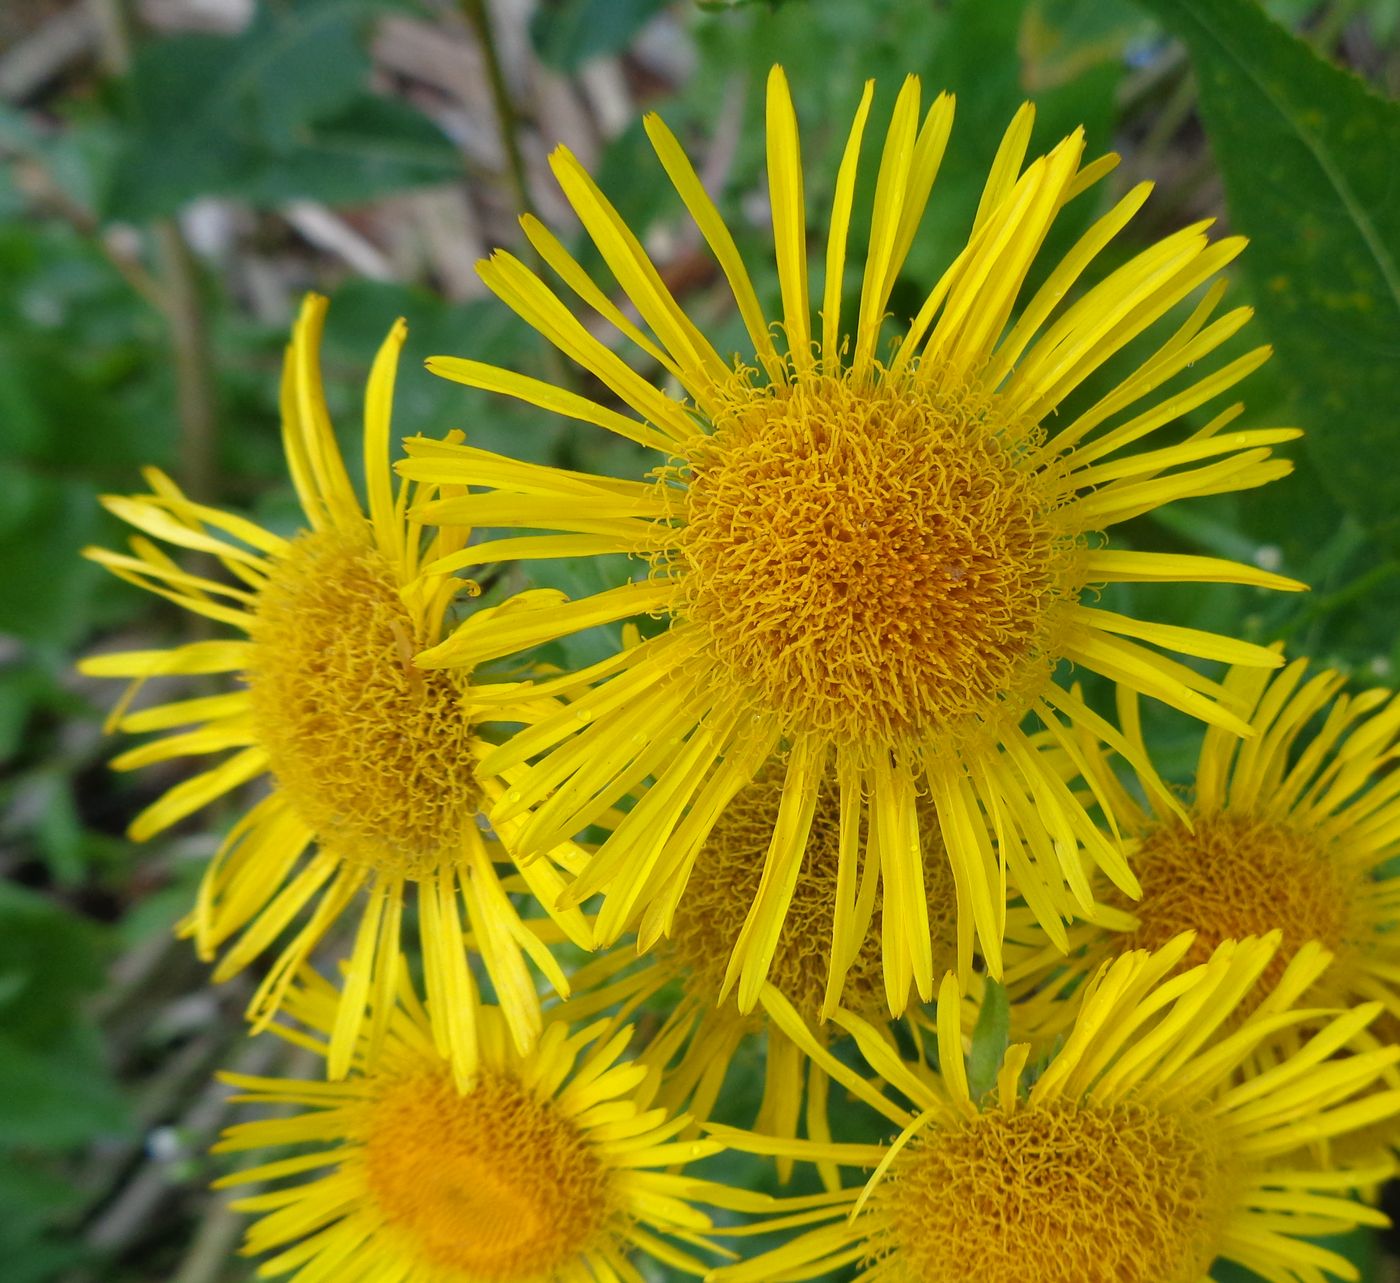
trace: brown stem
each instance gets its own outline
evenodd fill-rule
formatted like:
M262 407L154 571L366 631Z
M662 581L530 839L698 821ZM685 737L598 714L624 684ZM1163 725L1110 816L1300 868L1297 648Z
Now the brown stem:
M122 0L89 0L89 8L98 27L102 62L109 72L118 76L124 76L130 71L132 48L130 31L122 5Z
M217 427L215 394L206 323L200 298L194 260L174 219L158 219L153 229L165 279L166 314L175 366L178 417L181 426L180 473L183 486L196 501L207 502L214 499Z
M37 209L57 216L99 249L110 264L143 299L159 311L165 311L166 303L161 285L137 258L123 251L104 235L97 217L62 189L49 170L43 157L27 151L11 153L17 186L34 204ZM6 155L0 150L0 159Z
M199 295L196 265L175 219L157 219L152 230L164 280L159 292L161 309L167 321L175 369L178 418L181 430L179 478L188 495L200 502L212 501L215 497L216 435L216 401L206 322ZM115 77L125 77L131 70L133 42L124 0L88 0L101 32L102 57L106 70Z
M484 58L501 140L506 154L513 193L520 215L533 213L533 205L529 193L525 166L517 135L518 120L505 80L485 0L459 0L461 10L475 34Z

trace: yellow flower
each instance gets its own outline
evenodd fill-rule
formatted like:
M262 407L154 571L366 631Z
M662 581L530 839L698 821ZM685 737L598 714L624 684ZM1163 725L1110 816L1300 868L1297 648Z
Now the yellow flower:
M1189 806L1183 818L1177 800L1160 794L1143 806L1121 786L1104 760L1085 753L1098 789L1111 797L1144 892L1136 905L1120 904L1137 919L1134 930L1093 938L1078 965L1090 970L1106 956L1126 948L1158 946L1186 929L1196 931L1196 942L1185 963L1201 962L1220 941L1279 930L1284 942L1271 967L1277 974L1302 944L1316 939L1335 956L1310 999L1317 1006L1342 1007L1373 999L1385 1004L1391 1024L1400 1017L1400 944L1393 927L1400 913L1400 881L1388 867L1400 853L1400 780L1390 768L1400 743L1400 700L1383 688L1343 695L1344 675L1328 669L1307 677L1308 661L1299 659L1275 675L1252 669L1232 669L1225 682L1239 700L1254 734L1243 741L1212 728L1202 743ZM1137 750L1146 753L1136 701L1126 693L1119 701L1122 730Z
M765 856L781 816L786 770L782 759L772 759L729 803L709 833L692 866L684 897L675 912L669 936L656 946L663 959L687 976L687 984L710 1008L720 1005L730 955L761 884ZM871 903L869 928L835 986L827 963L840 876L841 825L840 796L830 780L820 781L793 894L768 972L768 980L810 1025L818 1023L839 1005L877 1019L888 1004L880 959L880 924L884 915L882 888L872 875L862 889ZM955 887L927 800L916 797L914 810L923 819L922 884L935 966L940 973L956 966L959 941ZM970 933L962 941L970 949Z
M526 851L569 837L646 779L653 781L570 890L571 903L604 892L596 929L605 945L639 922L644 942L668 930L707 830L778 746L787 746L787 782L763 877L725 976L752 1008L775 955L822 782L835 781L843 826L832 984L865 938L873 901L857 897L862 867L884 883L883 964L893 1011L936 984L915 798L926 791L951 861L960 914L973 922L990 972L1000 973L1006 875L1047 922L1064 886L1085 912L1093 901L1079 846L1130 896L1138 887L1117 846L1098 833L1060 775L1032 752L1028 716L1077 754L1070 727L1089 727L1145 774L1151 766L1052 675L1067 659L1239 735L1249 729L1220 685L1150 646L1211 659L1276 667L1271 651L1197 630L1135 620L1086 603L1092 585L1133 581L1229 582L1292 589L1292 581L1219 559L1107 549L1100 532L1174 499L1258 486L1290 471L1269 449L1298 435L1293 429L1234 430L1238 405L1153 451L1127 449L1232 386L1268 357L1262 347L1206 373L1204 360L1248 320L1247 307L1213 318L1224 284L1212 285L1174 332L1110 388L1055 423L1053 416L1114 354L1209 281L1243 246L1237 236L1210 244L1200 224L1166 237L1067 303L1086 267L1146 200L1144 183L1097 220L1029 298L1022 286L1057 213L1112 168L1112 156L1084 164L1081 132L1022 169L1034 112L1020 111L998 150L968 242L885 357L881 337L893 287L922 216L952 122L952 99L940 96L920 120L918 80L904 82L881 153L855 324L843 329L842 290L857 168L873 90L866 86L836 180L818 329L813 330L800 141L784 75L775 67L768 84L768 167L784 341L780 349L731 236L674 137L654 116L645 125L662 164L725 273L752 343L752 358L732 367L684 313L638 241L572 155L560 148L551 161L564 193L650 334L637 327L537 220L524 220L531 243L567 286L663 371L662 387L631 368L543 280L506 252L480 266L486 284L633 413L504 369L446 356L429 361L436 373L601 427L657 451L664 463L643 483L496 461L491 472L447 446L409 442L405 477L489 489L421 505L423 520L556 531L499 540L437 563L446 572L493 558L630 553L649 559L649 577L573 603L545 597L498 629L470 620L418 662L433 667L469 666L585 628L648 612L669 622L664 632L552 687L572 700L483 759L510 784L494 818L522 817Z
M670 935L640 960L624 945L588 962L572 976L575 993L568 1006L569 1013L635 1009L640 1003L664 1003L668 1014L644 1053L651 1062L668 1067L662 1099L674 1109L684 1108L700 1123L710 1118L736 1055L754 1036L763 1038L763 1094L753 1126L766 1133L793 1138L804 1125L810 1137L829 1140L829 1078L783 1031L791 1021L812 1029L825 1044L821 1013L839 1002L876 1020L887 1006L880 963L881 893L874 877L867 880L865 894L874 897L871 925L837 992L830 989L828 963L839 860L839 797L825 784L817 800L798 879L758 1009L745 1015L723 994L727 962L759 883L765 854L782 805L783 763L774 758L736 795L708 835L697 856ZM941 970L956 964L958 942L954 890L940 842L929 836L923 865L934 955ZM786 1181L792 1164L780 1161L780 1176ZM835 1183L833 1168L822 1175Z
M140 531L129 554L91 548L87 554L123 578L237 631L237 638L89 658L80 666L89 674L136 679L111 721L129 733L183 729L120 755L112 765L124 770L189 755L233 754L172 788L133 821L130 834L143 841L251 780L266 776L274 787L235 823L203 878L195 910L181 927L207 959L238 934L219 962L214 979L225 980L262 955L307 907L314 906L256 991L248 1015L261 1025L272 1017L294 973L339 918L367 891L327 1062L332 1078L343 1077L369 1004L382 1011L397 982L401 921L407 889L415 886L428 992L447 1016L435 1031L465 1080L474 1071L473 979L463 946L461 906L518 1046L527 1048L541 1029L539 1000L526 955L561 993L566 979L549 952L523 927L496 873L507 854L482 830L479 813L499 796L498 786L474 773L476 748L466 670L421 670L412 656L440 639L459 580L422 570L423 564L461 548L467 532L456 530L427 539L407 512L412 500L437 493L401 483L396 496L389 464L391 394L406 327L398 321L379 351L367 387L364 446L368 515L362 510L339 453L323 397L318 351L327 303L312 295L301 310L283 371L283 448L309 528L287 540L237 516L190 501L164 474L149 471L150 495L105 498L107 508ZM126 712L136 689L148 678L195 674L235 674L234 690ZM146 536L217 558L235 585L183 570ZM519 871L546 905L554 905L564 880L547 859L520 864ZM592 933L576 909L554 913L563 934L588 949ZM565 868L577 868L583 852L560 843L548 855Z
M775 757L736 795L709 833L696 858L669 935L640 960L623 945L590 961L571 976L575 992L567 1008L571 1014L634 1009L641 1003L664 1004L667 1015L644 1054L668 1070L662 1100L703 1122L711 1117L734 1059L752 1036L763 1039L763 1093L753 1126L765 1134L791 1138L804 1128L812 1139L831 1139L828 1114L829 1078L820 1064L807 1057L788 1031L794 1026L827 1045L823 1023L838 1006L871 1021L881 1021L889 1006L880 960L881 890L874 876L867 879L862 893L874 900L870 924L855 956L846 961L841 988L833 990L828 962L840 862L840 798L829 782L820 787L793 896L756 1011L743 1014L723 984L728 960L761 881L764 857L782 808L784 764ZM933 957L940 972L956 967L959 945L972 946L966 930L960 936L953 879L925 798L915 808L925 818L923 870ZM1008 943L1018 948L1015 991L1036 990L1050 972L1064 970L1060 952L1036 948L1044 939L1028 910L1014 904L1008 908ZM829 1186L839 1185L834 1166L820 1173ZM978 1003L968 1000L969 1030L978 1016ZM787 1180L792 1163L779 1159L780 1179ZM982 977L972 976L970 996L981 991ZM910 1021L921 1021L918 1010L907 1013Z
M620 1058L633 1032L605 1019L583 1027L551 1019L533 1051L519 1052L497 1007L479 1011L480 1070L471 1088L459 1092L429 1017L406 980L401 981L383 1045L375 1052L361 1039L347 1080L330 1083L224 1074L248 1103L298 1107L292 1115L244 1123L227 1129L215 1153L298 1145L302 1152L223 1178L220 1187L298 1178L287 1186L239 1200L235 1209L264 1214L247 1231L246 1253L279 1252L259 1269L260 1276L292 1275L300 1283L333 1278L341 1283L411 1279L418 1283L565 1283L641 1278L627 1258L636 1249L688 1273L703 1274L706 1266L678 1243L714 1251L703 1236L712 1222L694 1203L730 1200L731 1190L666 1169L722 1151L718 1142L675 1140L691 1120L652 1106L658 1076L644 1064ZM319 1034L330 1035L337 1019L338 994L328 983L305 971L306 984L288 993L287 1012ZM326 1055L326 1041L311 1043Z
M788 1211L742 1232L817 1225L780 1247L714 1273L715 1283L782 1283L859 1261L858 1283L918 1279L926 1283L1023 1283L1202 1283L1217 1257L1229 1258L1277 1283L1321 1283L1325 1273L1356 1277L1346 1260L1306 1238L1387 1222L1381 1214L1346 1197L1348 1190L1386 1174L1391 1167L1324 1172L1284 1162L1279 1156L1400 1112L1400 1090L1363 1095L1400 1056L1396 1047L1337 1060L1328 1058L1382 1009L1376 1002L1332 1019L1304 1045L1265 1072L1240 1083L1236 1071L1268 1039L1319 1014L1293 1007L1327 964L1328 954L1314 943L1296 951L1276 986L1240 1021L1237 1006L1268 970L1279 945L1275 935L1221 945L1203 965L1174 976L1192 941L1187 934L1157 950L1127 952L1093 977L1064 1046L1038 1075L1026 1076L1027 1045L1012 1045L990 1090L974 1097L964 1064L957 983L947 976L939 998L937 1046L941 1073L902 1061L876 1028L846 1014L839 1017L887 1088L878 1096L865 1079L833 1061L833 1071L878 1100L901 1134L891 1145L839 1145L776 1141L716 1127L715 1134L737 1148L875 1169L866 1186L788 1202Z

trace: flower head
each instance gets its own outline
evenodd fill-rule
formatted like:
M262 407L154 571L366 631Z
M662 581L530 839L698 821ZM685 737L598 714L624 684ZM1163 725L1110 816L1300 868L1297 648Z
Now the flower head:
M828 1195L824 1215L804 1199L751 1233L830 1220L771 1251L715 1272L716 1283L797 1280L860 1261L859 1283L916 1279L937 1283L976 1278L981 1283L1201 1283L1217 1257L1229 1258L1279 1283L1316 1283L1328 1273L1354 1277L1345 1259L1305 1239L1385 1220L1344 1194L1390 1170L1388 1166L1323 1172L1299 1161L1298 1148L1400 1113L1400 1090L1368 1091L1400 1056L1400 1047L1371 1051L1341 1061L1327 1058L1381 1010L1375 1003L1336 1017L1267 1071L1241 1082L1236 1071L1263 1043L1319 1014L1294 1006L1328 962L1326 952L1312 944L1294 954L1275 987L1237 1021L1238 1005L1262 979L1278 949L1278 934L1223 944L1199 967L1174 976L1193 939L1187 934L1154 952L1130 951L1099 971L1087 987L1073 1027L1059 1052L1037 1073L1027 1074L1028 1046L1010 1047L994 1084L974 1095L964 1061L958 985L949 975L938 998L938 1074L923 1063L904 1063L874 1027L851 1016L839 1017L887 1088L884 1110L903 1131L891 1146L812 1144L714 1130L739 1148L875 1169L866 1184Z
M522 929L496 869L509 855L482 827L479 814L499 796L499 785L478 776L467 670L421 670L413 655L442 638L461 581L424 570L424 564L459 549L467 532L453 529L426 539L406 510L439 490L401 483L396 494L389 465L392 386L407 327L398 322L379 351L368 384L364 441L367 512L361 507L336 445L322 390L318 353L326 301L312 296L303 307L285 363L282 396L284 449L308 527L288 540L236 515L192 502L162 473L148 472L151 494L105 499L108 509L138 529L130 554L92 548L87 554L123 578L235 630L235 638L89 658L84 672L135 679L111 721L129 733L180 730L120 755L113 764L122 770L192 755L233 753L215 766L177 784L134 819L131 836L145 840L252 779L268 777L273 789L236 821L203 879L195 909L183 926L207 959L238 936L219 961L215 979L227 979L264 953L305 909L311 911L263 980L248 1013L260 1025L272 1017L293 975L337 919L363 900L345 991L327 1063L333 1077L344 1076L370 1000L383 1010L398 981L400 923L409 888L416 888L429 991L452 1016L436 1028L462 1075L471 1075L477 1055L467 996L475 985L463 951L461 904L514 1036L523 1049L537 1036L542 1019L526 956L562 991L567 981L550 954ZM126 712L136 689L151 677L232 673L239 685L224 692ZM566 843L518 869L551 908L564 883L556 863L577 868L582 853ZM233 583L182 570L151 538L216 557ZM589 948L592 934L576 909L554 915L565 935Z
M1111 797L1143 889L1140 901L1120 904L1136 921L1129 931L1086 933L1087 947L1076 965L1087 970L1122 948L1156 947L1189 928L1197 936L1184 965L1201 962L1220 941L1279 930L1283 942L1270 968L1275 977L1305 942L1319 941L1335 958L1309 999L1317 1005L1343 1007L1374 999L1386 1004L1389 1024L1400 1017L1400 944L1392 928L1400 907L1400 883L1389 867L1400 851L1400 781L1387 769L1400 742L1400 700L1381 688L1347 695L1344 675L1328 669L1308 675L1308 660L1296 660L1277 674L1237 667L1226 678L1254 732L1245 740L1209 730L1202 745L1184 816L1177 799L1159 794L1142 804L1121 787L1102 757L1085 756L1098 789ZM1146 753L1136 701L1126 693L1119 700L1124 733L1139 751Z
M763 1095L752 1124L762 1132L792 1137L804 1126L813 1138L830 1137L828 1110L829 1078L783 1030L794 1022L825 1043L822 1015L840 1003L875 1020L887 1009L880 958L881 893L874 878L866 882L865 895L876 897L871 924L837 991L831 991L828 961L838 889L840 828L839 797L828 784L818 797L790 906L758 1010L743 1014L723 984L729 958L759 884L763 861L782 807L783 762L774 758L730 802L700 849L668 937L653 942L645 933L638 944L654 946L640 960L626 947L606 951L572 976L575 993L566 1011L631 1010L664 994L675 998L645 1054L651 1062L668 1067L661 1099L703 1122L712 1116L734 1059L746 1043L763 1039ZM958 943L954 891L945 856L935 836L925 852L927 908L940 969L956 965ZM779 1163L784 1180L792 1164Z
M1212 284L1172 334L1113 387L1057 422L1053 416L1114 354L1206 284L1243 246L1190 227L1135 255L1092 288L1077 290L1083 272L1147 198L1142 184L1101 217L1029 297L1024 284L1056 214L1112 168L1113 157L1085 163L1080 132L1023 168L1034 112L1020 111L998 150L967 244L887 352L882 341L892 290L923 214L952 123L953 100L942 95L921 116L917 78L904 82L880 151L869 242L854 317L843 302L848 229L873 87L866 85L836 180L818 325L814 328L799 134L784 75L775 68L768 83L768 173L782 318L770 325L729 231L676 140L655 116L645 122L656 153L728 279L752 347L735 364L724 359L677 302L639 242L573 156L561 147L551 163L567 198L646 328L636 326L536 219L524 225L539 256L680 392L668 393L597 338L543 279L504 252L479 268L492 290L626 406L629 413L510 371L447 356L429 361L436 373L605 428L659 452L661 464L643 483L496 462L490 473L446 446L409 444L404 476L487 489L422 505L424 521L504 524L554 532L467 550L438 566L460 570L487 556L634 554L648 561L647 577L574 603L546 602L497 631L471 620L418 660L427 667L470 665L586 627L649 612L666 620L666 631L554 686L570 702L487 755L482 769L509 774L510 788L493 816L520 818L526 850L569 836L647 778L653 781L569 891L573 902L603 892L597 931L607 944L646 915L671 924L704 835L777 747L786 750L787 776L763 875L726 971L744 1009L752 1008L775 958L819 796L839 793L842 835L832 986L859 951L874 909L856 890L874 870L883 884L882 968L892 1011L936 985L920 835L934 823L949 857L959 916L973 923L991 973L1000 973L1007 877L1045 923L1056 925L1063 891L1086 912L1093 901L1080 847L1129 896L1139 889L1117 846L1098 832L1058 771L1032 752L1028 716L1078 756L1069 726L1087 727L1148 774L1151 765L1052 675L1063 660L1091 669L1233 733L1248 732L1231 691L1156 649L1268 667L1279 662L1267 649L1186 628L1136 620L1087 604L1092 586L1121 581L1235 582L1286 589L1292 582L1219 559L1109 550L1101 532L1176 498L1258 486L1290 470L1270 454L1294 429L1227 430L1240 406L1152 451L1128 449L1234 385L1268 356L1262 347L1213 370L1187 374L1244 325L1248 308L1214 317L1224 286Z
M684 975L687 989L708 1006L721 1006L731 953L761 884L765 858L782 811L785 763L775 758L731 800L701 846L667 936L656 943L659 954ZM870 877L863 891L872 901L870 925L835 989L827 962L839 896L841 825L839 793L831 780L821 780L791 900L768 973L769 983L786 998L809 1024L816 1024L838 1005L876 1019L888 1008L880 957L880 929L884 914L882 888ZM923 885L935 964L940 972L956 966L958 942L955 887L926 797L915 798L914 810L924 820Z
M744 1014L724 982L729 959L761 880L767 850L782 810L783 762L774 758L736 795L705 838L667 936L653 941L644 928L638 947L651 949L639 959L625 946L605 952L575 972L568 1012L632 1011L644 1003L667 1002L666 1017L644 1054L667 1071L661 1099L705 1122L713 1116L735 1057L761 1039L763 1092L752 1126L768 1136L830 1139L829 1075L801 1049L812 1038L827 1047L832 1035L826 1019L838 1008L879 1023L890 1007L879 953L884 906L878 881L870 876L857 894L875 899L870 921L856 954L840 973L828 966L840 893L840 797L829 783L822 786L773 962L755 1010ZM960 937L954 882L934 823L924 827L924 883L933 954L940 972L956 967L960 947L971 943L966 931ZM1060 951L1043 949L1044 933L1024 906L1008 906L1008 942L1017 952L1008 980L1016 994L1038 994L1048 976L1065 970ZM974 973L965 1007L970 1030L978 1017L983 977ZM835 1168L824 1164L820 1175L831 1188L840 1185ZM1105 913L1115 925L1122 917L1096 905L1094 923ZM779 1158L779 1178L787 1180L792 1162ZM926 1021L921 1011L909 1011L911 1029ZM928 800L920 796L915 809L927 818ZM832 975L842 976L840 989L832 988Z
M553 1019L532 1051L519 1052L498 1007L479 1011L480 1069L471 1087L460 1091L450 1064L437 1049L431 1016L404 981L379 1049L358 1042L348 1078L335 1084L224 1075L249 1103L298 1105L293 1115L234 1125L214 1149L227 1152L295 1145L314 1149L221 1179L224 1186L296 1177L290 1185L243 1199L236 1208L264 1214L248 1229L247 1253L278 1252L259 1269L262 1275L359 1280L410 1277L423 1283L569 1283L586 1278L635 1277L627 1257L638 1248L696 1275L706 1267L680 1244L708 1249L709 1217L692 1204L727 1197L723 1187L663 1170L721 1150L716 1141L676 1141L691 1120L652 1106L659 1079L646 1065L621 1058L633 1031L603 1019L581 1028ZM287 997L287 1011L318 1035L329 1035L336 1021L337 991L313 974Z

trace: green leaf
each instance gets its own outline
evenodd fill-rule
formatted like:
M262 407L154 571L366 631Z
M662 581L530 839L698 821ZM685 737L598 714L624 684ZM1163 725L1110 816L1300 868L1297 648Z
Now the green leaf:
M129 79L126 143L103 207L105 217L135 221L171 214L189 199L206 194L233 194L255 204L274 204L301 197L336 203L360 202L380 192L436 182L461 173L458 150L431 122L407 106L371 94L361 26L379 6L366 0L304 0L297 4L259 6L257 19L238 37L184 36L153 42L140 50Z
M123 1133L129 1126L128 1106L97 1055L91 1039L75 1037L51 1048L36 1049L0 1033L0 1131L7 1145L60 1149L87 1143L100 1135Z
M31 1159L11 1158L0 1155L0 1204L8 1214L0 1220L0 1259L4 1259L6 1283L51 1283L62 1278L91 1255L92 1251L79 1235L65 1234L46 1224L43 1214L47 1209L26 1196L26 1190L12 1181L11 1174L27 1167Z
M81 1016L79 1000L102 982L99 931L90 923L70 913L53 902L14 883L0 882L0 975L5 978L0 990L0 1023L10 1039L22 1039L39 1047L66 1039Z
M537 9L530 26L531 40L541 60L565 73L573 73L589 59L623 50L645 23L668 4L670 0L556 0Z
M83 1197L71 1182L34 1163L31 1155L27 1161L0 1150L0 1205L13 1212L22 1212L23 1225L14 1227L32 1233L42 1228L43 1220L80 1205ZM0 1230L0 1247L6 1244L4 1232Z
M436 125L412 108L398 101L366 94L355 99L331 117L308 125L294 147L284 152L269 152L257 157L242 196L254 204L275 204L308 196L331 204L359 204L380 193L445 182L462 176L462 156L456 147Z
M1009 1044L1010 1006L1005 989L995 981L988 980L977 1022L972 1035L972 1044L967 1066L969 1090L973 1100L978 1100L993 1087Z
M1224 179L1233 224L1252 240L1241 261L1257 298L1260 322L1273 339L1309 449L1325 486L1378 537L1400 542L1400 353L1400 203L1396 190L1396 158L1400 153L1400 106L1377 97L1360 80L1322 60L1311 48L1272 22L1252 0L1141 0L1189 48L1199 83L1200 109Z
M763 4L774 10L788 4L800 5L808 3L810 0L694 0L700 12L721 14Z

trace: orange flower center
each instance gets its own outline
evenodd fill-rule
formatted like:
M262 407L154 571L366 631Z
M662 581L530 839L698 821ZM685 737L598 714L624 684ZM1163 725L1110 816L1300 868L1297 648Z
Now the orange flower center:
M1217 1253L1221 1231L1231 1208L1229 1172L1204 1120L1127 1103L1102 1110L1088 1105L1059 1104L1007 1112L992 1110L947 1128L929 1128L899 1155L871 1205L886 1227L876 1240L877 1254L899 1257L898 1277L933 1283L1026 1283L1198 1283Z
M1205 962L1220 942L1281 929L1285 939L1264 974L1265 986L1276 982L1301 944L1316 939L1335 953L1346 950L1356 878L1310 834L1277 822L1228 812L1194 816L1192 830L1174 820L1149 830L1132 862L1144 889L1140 901L1121 904L1137 916L1141 925L1131 938L1131 947L1157 948L1186 929L1196 930L1196 940L1182 967Z
M616 1205L608 1171L574 1124L511 1078L483 1074L470 1092L459 1096L448 1074L423 1074L395 1081L368 1106L364 1158L368 1190L384 1221L399 1235L408 1251L437 1270L460 1271L464 1278L502 1283L552 1277L605 1234Z
M679 578L683 616L706 630L713 659L758 707L784 716L787 725L854 742L880 742L972 731L987 719L1019 718L1054 668L1058 608L1078 593L1076 542L1057 525L1055 500L1027 459L1036 435L1023 425L999 422L995 399L937 392L916 381L857 388L838 378L816 377L760 390L738 383L732 402L690 454L686 468L661 478L661 492L675 509L680 545L664 569Z
M469 750L472 727L461 709L466 680L452 670L417 670L412 655L436 639L421 638L399 594L392 566L371 544L330 531L300 535L259 593L248 678L258 741L266 749L277 786L320 842L344 858L390 873L421 877L457 855L464 826L473 823L481 800Z

